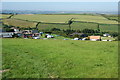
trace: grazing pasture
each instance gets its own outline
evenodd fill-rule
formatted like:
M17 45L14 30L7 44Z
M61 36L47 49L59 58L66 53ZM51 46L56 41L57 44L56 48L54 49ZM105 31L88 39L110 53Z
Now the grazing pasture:
M37 23L33 22L30 22L21 20L13 19L4 19L3 22L4 24L12 26L21 27L22 29L22 27L26 28L31 27L31 28L35 28Z
M78 22L74 22L71 24L71 28L74 30L76 30L80 29L81 30L86 29L90 29L97 30L97 26L99 25L92 23L86 23Z
M93 23L89 23L77 22L73 22L71 25L71 29L76 30L90 29L97 30L98 24ZM69 29L69 25L67 24L52 24L48 23L50 24L46 23L41 23L38 25L38 29L41 30L51 30L53 28L58 28L62 30L64 30ZM104 32L104 31L109 32L107 31L112 32L118 32L118 24L100 24L99 26L101 31Z
M100 30L103 31L116 32L118 32L118 24L111 24L113 25L105 24L101 24L100 26Z
M53 28L58 28L62 30L65 29L63 30L69 29L69 25L67 24L52 24L48 23L50 24L46 23L41 23L37 26L39 30L48 30L48 31L52 29Z
M12 15L6 14L0 14L0 18L2 18L2 19L10 17Z
M3 72L3 78L49 78L95 78L117 78L118 76L118 42L116 41L111 42L93 41L86 41L60 40L43 40L37 39L39 40L29 39L2 39L2 43L3 43L2 47L3 63L3 67L2 65L3 70L6 70L6 72Z
M118 21L118 15L105 15L103 16L109 19L109 20L113 20Z
M73 21L78 21L89 22L93 22L105 24L117 24L117 21L112 20L108 20L108 19L100 15L82 15L84 14L78 15L66 15L68 14L64 15L59 15L61 14L57 15L53 14L55 15L50 14L52 15L48 14L35 14L31 15L23 14L21 15L15 15L11 18L23 19L24 20L35 21L40 22L55 23L66 23L72 18L74 18Z

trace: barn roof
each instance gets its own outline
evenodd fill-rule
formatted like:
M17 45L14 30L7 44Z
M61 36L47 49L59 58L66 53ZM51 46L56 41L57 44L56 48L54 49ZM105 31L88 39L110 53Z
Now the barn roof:
M89 39L101 39L101 36L89 36Z

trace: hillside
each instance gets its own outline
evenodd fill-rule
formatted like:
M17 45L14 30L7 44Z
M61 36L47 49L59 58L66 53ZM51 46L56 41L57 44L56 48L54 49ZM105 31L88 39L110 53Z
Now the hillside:
M82 41L78 41L66 40L68 41L62 40L42 40L24 39L3 39L3 46L2 50L3 58L3 70L10 70L3 73L3 78L7 77L8 78L59 78L57 77L62 78L117 78L118 76L118 56L117 52L118 47L118 43L116 41L114 42L100 42Z

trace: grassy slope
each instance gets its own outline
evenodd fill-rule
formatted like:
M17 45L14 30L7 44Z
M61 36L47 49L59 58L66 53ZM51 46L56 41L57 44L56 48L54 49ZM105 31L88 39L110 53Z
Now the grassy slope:
M52 77L76 78L113 78L117 77L118 72L117 66L118 56L117 52L118 46L117 48L118 43L116 42L102 42L78 41L66 40L68 41L60 40L45 40L19 39L3 39L3 69L10 69L10 71L3 73L3 77L20 78L38 78L42 77L43 78Z
M12 15L2 14L0 14L0 18L4 18L2 19L7 18Z
M89 23L85 23L77 22L73 22L71 25L72 29L77 30L78 29L82 30L87 28L88 29L92 29L97 30L97 24Z
M97 30L97 26L99 25L92 23L84 23L78 22L74 22L71 24L71 28L74 30L82 30L87 28L88 29L92 29ZM49 30L53 28L58 28L62 30L65 29L63 30L69 29L69 25L55 24L39 24L38 27L38 29L43 30ZM118 32L118 25L116 24L113 25L109 24L100 24L100 30L103 31L116 32Z
M45 15L41 14L43 15L37 14L33 15L16 15L12 17L15 18L27 20L34 21L45 22L52 23L50 22L55 23L64 23L68 21L69 19L74 18L75 18L74 21L81 21L94 22L106 24L117 24L117 22L113 20L109 20L103 17L104 16L96 15Z
M43 30L51 30L53 28L58 28L62 30L65 29L63 30L69 29L69 25L64 24L66 25L62 24L39 24L38 27L38 29Z
M25 21L13 19L5 19L3 20L4 24L9 25L15 26L18 27L27 27L25 28L30 27L36 27L36 25L37 23Z
M111 20L117 20L118 22L118 15L104 15L105 17Z
M100 25L100 30L103 31L116 32L118 32L118 25L117 24L115 25L111 25L107 24L109 25Z

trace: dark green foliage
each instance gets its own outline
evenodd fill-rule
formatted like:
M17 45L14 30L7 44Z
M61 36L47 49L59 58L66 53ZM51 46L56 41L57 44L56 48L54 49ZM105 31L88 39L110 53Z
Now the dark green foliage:
M90 33L94 34L96 32L92 29L85 29L81 31L84 33Z
M101 32L118 32L118 24L100 24L99 27Z
M14 32L14 29L6 28L2 28L7 32Z
M109 20L112 20L119 21L118 15L107 15L103 14L101 15Z
M39 30L51 30L53 28L58 28L62 30L64 30L69 29L69 25L67 24L52 24L48 23L50 24L45 23L41 23L37 26Z
M60 31L60 29L56 28L52 28L51 31Z
M114 37L117 37L118 35L118 33L116 32L110 32L109 34Z

